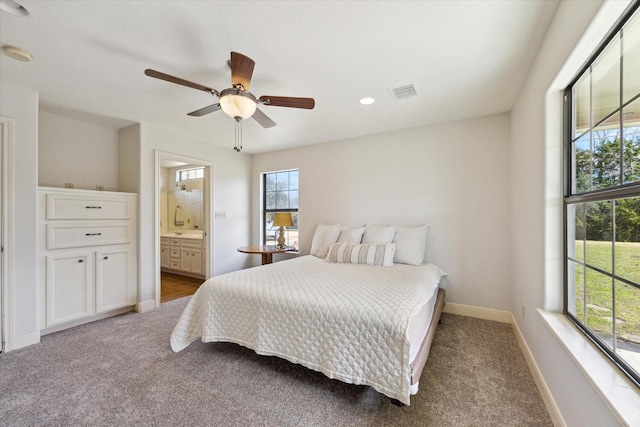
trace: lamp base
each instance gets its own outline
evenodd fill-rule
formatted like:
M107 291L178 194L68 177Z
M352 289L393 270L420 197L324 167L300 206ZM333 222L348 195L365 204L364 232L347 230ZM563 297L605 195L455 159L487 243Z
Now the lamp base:
M279 236L278 239L278 243L277 247L281 249L285 247L284 226L280 226Z

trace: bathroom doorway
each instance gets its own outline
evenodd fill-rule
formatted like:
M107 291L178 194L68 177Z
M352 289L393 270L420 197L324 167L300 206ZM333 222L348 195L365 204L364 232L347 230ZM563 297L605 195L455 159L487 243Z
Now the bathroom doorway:
M156 152L156 214L157 270L156 305L193 294L212 272L212 211L212 164L205 161L169 153Z

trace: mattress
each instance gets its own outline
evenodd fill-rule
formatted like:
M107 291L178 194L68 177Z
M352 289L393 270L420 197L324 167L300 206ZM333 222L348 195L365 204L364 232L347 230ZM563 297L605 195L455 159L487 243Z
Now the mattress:
M436 292L443 272L433 264L414 266L399 264L386 268L344 264L333 264L312 256L305 256L295 259L243 270L211 278L200 287L185 309L171 336L172 349L178 352L197 339L207 342L221 341L234 342L252 349L259 354L278 356L346 382L371 386L383 394L408 404L411 391L410 364L421 342L432 315Z
M410 357L409 356L410 363L413 363L420 349L421 344L426 335L433 316L435 306L438 287L434 287L432 296L415 315L412 319L410 324L409 333Z

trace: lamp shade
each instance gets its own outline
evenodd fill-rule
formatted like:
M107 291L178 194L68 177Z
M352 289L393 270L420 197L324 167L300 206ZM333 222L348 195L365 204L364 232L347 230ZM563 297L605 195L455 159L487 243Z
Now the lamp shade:
M287 212L276 212L274 218L273 225L276 226L293 226L293 222L292 218L291 213Z
M220 107L229 117L246 119L252 116L255 112L257 106L255 98L251 93L234 89L225 89L220 94Z

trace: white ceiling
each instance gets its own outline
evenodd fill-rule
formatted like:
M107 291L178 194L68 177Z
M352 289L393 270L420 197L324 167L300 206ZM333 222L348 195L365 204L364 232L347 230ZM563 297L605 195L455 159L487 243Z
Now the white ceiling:
M264 95L315 97L316 108L309 110L265 106L259 107L278 125L266 130L250 119L243 123L244 152L255 153L509 111L556 9L558 1L298 1L51 1L19 0L31 15L23 18L0 12L0 44L22 47L33 55L33 61L25 64L0 53L0 81L39 92L41 109L118 128L137 122L150 123L232 149L234 142L234 121L221 111L202 117L189 117L187 113L217 102L211 94L144 76L147 67L221 90L230 86L230 71L226 63L234 50L256 61L251 90L257 97ZM391 88L413 83L419 96L397 102L390 94ZM357 101L366 95L377 99L371 106L362 106Z

